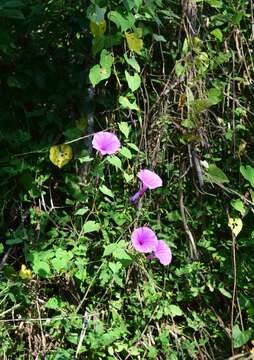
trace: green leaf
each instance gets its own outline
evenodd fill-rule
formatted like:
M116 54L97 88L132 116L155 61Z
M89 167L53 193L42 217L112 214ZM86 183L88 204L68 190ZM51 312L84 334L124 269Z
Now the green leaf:
M114 61L114 59L112 55L110 54L109 53L107 50L103 49L101 53L100 60L100 64L102 67L103 68L111 68Z
M254 168L249 165L246 166L246 167L242 165L241 167L240 165L240 171L243 177L249 182L252 187L254 187Z
M111 255L119 246L119 244L117 243L112 243L114 244L110 244L106 246L104 250L103 257Z
M90 70L89 74L89 78L93 86L94 87L103 80L107 79L110 77L111 73L111 68L114 60L112 55L108 53L108 51L104 49L103 49L101 53L100 60L100 65L98 64L94 65Z
M32 267L34 273L38 274L41 277L46 278L51 275L51 271L48 263L45 261L37 259L34 263Z
M120 150L120 152L119 150L120 154L129 159L132 159L132 155L129 149L128 148L123 146Z
M65 304L64 303L59 297L52 297L45 303L44 307L49 309L58 310L60 311L61 307Z
M221 293L221 294L230 299L232 298L232 296L230 292L228 291L223 287L219 287L218 289Z
M167 42L167 41L164 36L157 34L153 34L153 39L154 37L155 41L160 42Z
M228 183L229 181L229 180L225 173L214 164L209 164L209 166L207 172L207 176L209 181L217 183Z
M221 42L223 41L223 36L222 31L218 28L217 28L212 31L211 32L211 33L215 38Z
M131 29L135 22L135 17L130 13L126 16L128 17L123 17L119 12L115 11L110 11L108 15L108 19L116 24L117 28L121 28L121 32L125 32L127 30Z
M210 88L208 91L208 100L211 101L212 105L216 105L217 104L221 101L222 101L223 97L223 92L221 88Z
M233 328L232 334L233 338L233 342L234 348L239 348L245 344L251 339L252 331L250 330L241 331L239 327L239 325L234 325Z
M133 76L129 74L129 72L125 70L125 76L129 87L132 91L133 92L137 90L140 87L141 81L140 77L136 72Z
M88 233L96 231L99 231L100 227L100 224L95 222L96 221L92 221L90 220L88 221L84 224L82 229L83 233Z
M127 122L120 122L118 126L119 126L119 130L123 133L126 138L127 139L128 139L130 132L131 128L128 124Z
M110 269L111 269L113 273L118 273L122 267L122 264L119 262L116 263L110 262L109 261L108 265Z
M89 74L89 78L94 88L102 79L101 78L100 68L101 70L100 65L96 64L98 65L94 65L90 70Z
M137 152L141 151L139 149L135 144L131 143L127 143L128 146L135 151Z
M24 17L23 13L20 10L16 9L6 9L8 8L0 10L0 18L3 17L5 18L16 19L22 20L26 18Z
M108 196L113 198L114 196L113 192L107 187L107 186L103 185L99 187L99 190L104 194Z
M236 210L240 212L243 217L246 211L244 205L244 203L239 199L235 199L237 200L232 200L231 202L231 206Z
M122 163L120 159L116 156L111 156L107 158L107 161L111 164L115 166L117 168L122 169Z
M179 306L175 305L171 304L173 305L169 305L168 309L172 317L178 316L182 316L183 314L183 313Z
M134 175L132 174L130 175L126 173L124 173L124 178L127 183L129 183L134 177Z
M139 111L139 109L136 103L136 100L135 100L132 102L130 102L128 98L123 96L120 96L119 98L119 102L122 107L125 108L132 110L133 110Z
M77 210L74 214L74 215L78 215L82 216L89 211L89 208L87 207L83 207L85 208L81 208Z
M54 268L57 272L59 272L63 270L67 270L69 268L70 264L70 260L72 259L73 255L74 254L70 251L67 251L60 248L58 248L55 254L55 256L52 260L52 264Z
M132 68L138 72L140 72L140 67L137 61L136 60L134 55L129 58L125 52L124 57L124 58L128 65L130 65Z

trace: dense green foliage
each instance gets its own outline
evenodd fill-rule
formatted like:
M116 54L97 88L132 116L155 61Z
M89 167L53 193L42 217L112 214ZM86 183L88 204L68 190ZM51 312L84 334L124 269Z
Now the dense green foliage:
M0 137L2 145L0 160L1 257L0 292L0 359L67 359L223 359L239 354L251 359L254 335L254 262L252 255L254 248L253 215L254 211L253 102L253 75L254 7L251 0L191 0L181 1L161 0L82 0L0 0L0 100L1 118ZM133 228L147 224L171 247L174 259L168 267L134 252L130 240ZM146 193L138 208L131 205L129 199L139 186L136 175L141 168L152 168L163 178L163 187ZM106 128L118 135L123 148L116 155L101 157L90 147L93 133ZM61 143L72 146L66 164L55 160L59 148L50 148Z

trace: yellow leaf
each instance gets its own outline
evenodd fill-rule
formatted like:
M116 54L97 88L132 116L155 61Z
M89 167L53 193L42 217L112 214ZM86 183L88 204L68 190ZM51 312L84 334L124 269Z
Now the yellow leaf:
M28 280L32 279L32 272L31 270L26 268L26 265L22 264L21 267L20 271L19 272L19 276L24 280Z
M61 168L65 165L72 159L73 155L72 149L70 145L62 144L63 145L53 146L50 149L50 153L49 157L51 162L58 167Z
M106 30L106 21L103 19L98 23L91 21L90 24L90 29L93 36L96 37L102 36L104 34Z
M237 235L241 232L243 225L242 220L239 218L229 218L228 226L229 226L231 230L235 237L237 237Z
M126 38L129 49L137 53L138 54L140 54L141 50L143 47L143 40L138 38L135 34L136 33L125 33Z
M251 189L249 189L249 191L251 198L252 203L254 203L254 191Z

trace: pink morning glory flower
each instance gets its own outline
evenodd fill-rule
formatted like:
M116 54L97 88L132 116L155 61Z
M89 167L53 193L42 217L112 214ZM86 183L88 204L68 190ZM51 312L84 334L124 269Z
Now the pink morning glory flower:
M101 155L111 155L115 153L120 149L121 145L119 140L117 136L110 132L106 132L102 131L97 133L96 133L93 138L92 145L94 149L98 150Z
M166 243L162 240L158 240L158 241L157 245L154 251L154 257L158 258L161 264L165 265L169 265L171 263L172 259L172 254L170 249Z
M151 252L151 251L155 250L158 243L158 240L155 233L149 228L147 227L141 227L134 230L131 236L132 244L136 251L143 253Z
M154 172L146 169L142 169L137 175L137 177L141 180L142 184L142 185L139 191L133 195L130 199L131 202L135 204L138 200L141 196L142 197L147 189L155 189L162 186L162 179Z

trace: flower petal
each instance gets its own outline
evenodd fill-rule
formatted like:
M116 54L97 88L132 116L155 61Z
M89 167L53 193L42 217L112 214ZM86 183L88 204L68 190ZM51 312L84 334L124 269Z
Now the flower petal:
M137 176L147 188L152 189L163 186L162 185L162 180L155 172L145 169L142 170L141 169L137 175Z
M164 265L168 265L171 263L172 259L172 254L170 249L166 243L162 240L159 240L157 244L156 248L154 252L155 257L159 259L160 263Z
M155 250L156 246L157 246L158 240L155 234L150 228L146 227L141 227L134 230L131 236L133 247L134 247L136 251L143 253L151 252L151 251Z
M93 138L92 144L93 148L94 148L99 151L101 155L110 155L115 153L120 149L121 145L119 140L117 136L114 134L110 132L105 132L101 131L101 132L96 133Z

